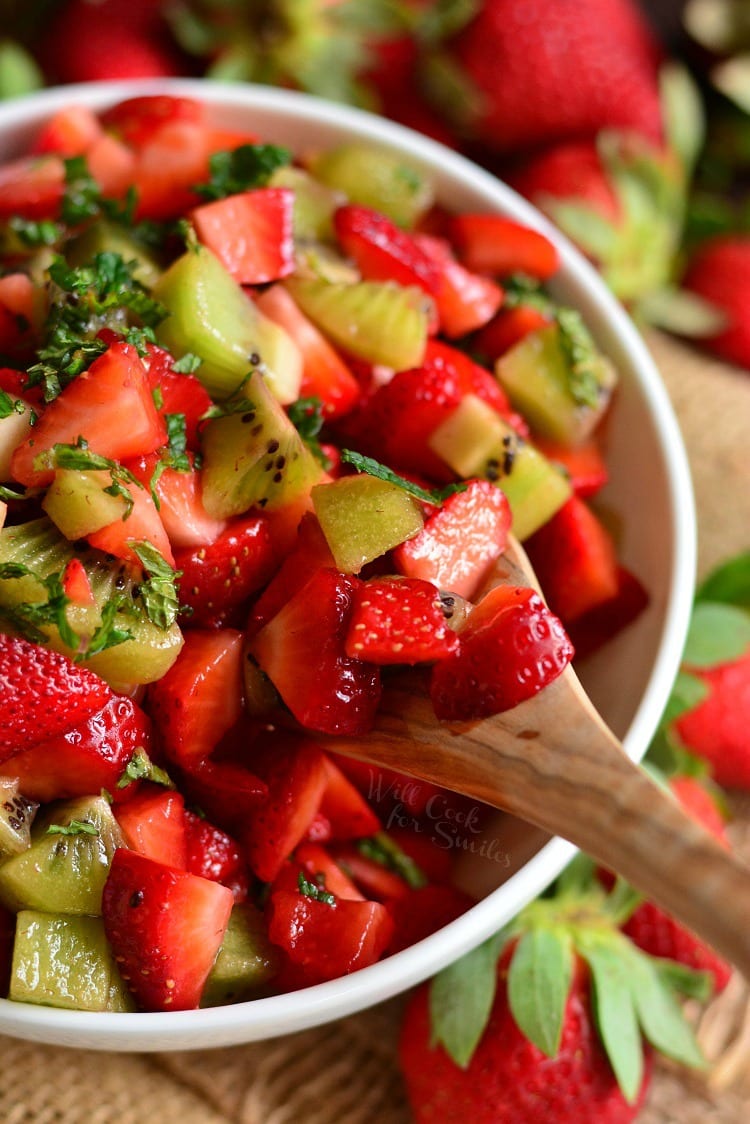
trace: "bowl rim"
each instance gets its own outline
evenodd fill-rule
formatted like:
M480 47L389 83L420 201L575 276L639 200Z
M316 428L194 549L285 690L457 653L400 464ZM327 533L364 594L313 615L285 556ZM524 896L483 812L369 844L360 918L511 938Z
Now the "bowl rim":
M341 129L397 150L432 168L439 165L440 175L465 180L523 223L543 231L558 247L565 280L586 293L587 303L621 347L648 407L669 470L666 485L672 520L673 552L663 624L649 681L622 743L631 759L640 761L657 726L679 665L690 616L696 569L696 514L688 461L677 419L654 360L632 321L592 266L555 227L528 202L487 171L428 137L362 110L293 91L248 84L222 84L202 79L150 79L90 83L51 88L0 104L0 132L34 126L65 105L79 103L98 110L129 97L162 94L196 98L210 105L300 116L314 124ZM381 1002L423 981L492 935L502 924L547 887L577 851L571 843L553 837L513 876L456 920L416 944L356 973L302 990L215 1008L158 1013L82 1012L0 1000L0 1032L48 1043L108 1050L169 1050L228 1046L306 1030ZM502 920L498 920L499 895L502 899Z

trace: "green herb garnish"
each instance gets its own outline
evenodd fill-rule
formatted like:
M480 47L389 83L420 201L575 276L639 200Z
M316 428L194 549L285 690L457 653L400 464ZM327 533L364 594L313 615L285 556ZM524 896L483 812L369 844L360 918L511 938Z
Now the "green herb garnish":
M84 834L97 837L100 833L98 828L90 822L73 819L70 823L65 825L59 824L50 824L47 828L47 834L57 834L67 836L74 836Z
M399 475L386 466L372 458L363 455L351 450L345 449L341 451L341 460L345 463L351 464L358 472L367 474L397 486L419 500L434 506L439 506L452 495L466 490L468 485L461 482L451 484L439 489L428 490Z
M280 146L265 144L244 144L231 151L222 151L214 154L209 161L210 177L207 183L195 185L194 191L206 200L216 200L254 188L265 186L275 170L290 163L292 158L290 151Z
M300 892L305 896L313 900L321 902L330 906L334 906L336 902L335 896L324 889L324 878L322 874L316 875L316 883L307 879L301 870L298 877L298 887Z
M179 608L175 582L180 573L175 571L152 544L146 541L130 541L129 545L138 558L144 570L145 579L140 585L140 593L148 619L158 627L165 630L171 627L176 619Z
M139 780L146 780L170 788L176 787L166 772L152 762L143 749L136 749L125 768L117 783L118 789L126 788L131 782Z

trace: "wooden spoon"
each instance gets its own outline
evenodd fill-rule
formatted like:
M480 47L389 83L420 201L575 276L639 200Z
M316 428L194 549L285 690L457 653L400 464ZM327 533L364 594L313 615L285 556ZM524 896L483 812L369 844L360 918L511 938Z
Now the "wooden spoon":
M630 758L594 708L570 666L538 694L510 710L471 724L454 725L438 721L420 680L405 676L385 691L375 729L364 737L315 738L330 748L376 765L384 765L486 802L571 841L596 860L617 873L705 940L750 978L750 871L726 850ZM538 588L534 573L523 550L514 542L496 565L491 584L503 582Z

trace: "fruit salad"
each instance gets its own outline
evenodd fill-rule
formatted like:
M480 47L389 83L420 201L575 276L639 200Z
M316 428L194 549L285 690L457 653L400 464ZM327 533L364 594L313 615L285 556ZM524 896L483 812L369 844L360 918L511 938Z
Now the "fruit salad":
M432 699L436 721L472 721L518 704L634 618L647 601L642 585L619 563L611 534L588 501L608 479L601 434L617 375L575 310L557 305L545 288L558 266L556 248L541 234L495 214L450 214L422 172L388 151L351 141L325 151L291 152L270 138L219 128L196 100L158 96L134 98L97 114L75 104L55 114L33 140L30 151L0 166L0 552L0 934L2 990L11 1000L96 1011L185 1010L303 987L350 973L423 938L470 907L471 899L451 884L451 850L431 827L441 806L457 821L481 814L456 796L332 751L336 735L364 736L376 725L381 694L398 675L417 676ZM491 580L511 533L524 541L546 594Z

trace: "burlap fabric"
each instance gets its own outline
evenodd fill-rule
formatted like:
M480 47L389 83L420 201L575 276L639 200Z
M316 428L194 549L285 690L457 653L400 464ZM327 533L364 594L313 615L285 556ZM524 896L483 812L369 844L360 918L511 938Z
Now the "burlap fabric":
M215 1051L154 1055L104 1055L34 1045L6 1038L0 1039L4 1091L0 1105L1 1124L167 1124L410 1124L396 1063L396 1041L401 1001L394 1002L320 1029L269 1042ZM700 519L699 566L701 572L750 544L750 375L725 367L663 337L649 337L678 413L692 462ZM663 1065L658 1068L649 1101L642 1114L643 1124L745 1124L750 1118L750 995L738 977L706 1013L695 1012L701 1038L714 1064L708 1079L699 1082ZM750 800L737 802L737 819L732 829L736 846L750 858Z

